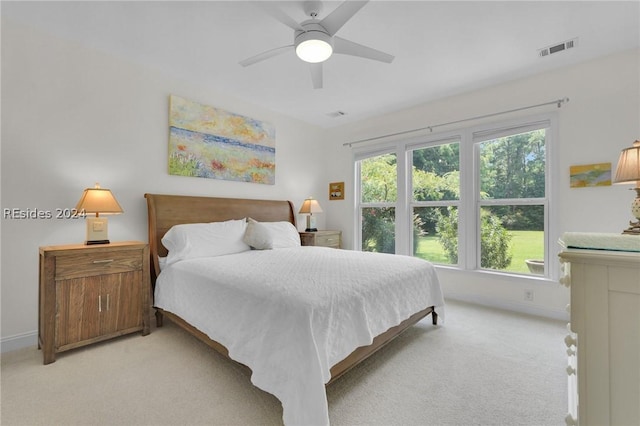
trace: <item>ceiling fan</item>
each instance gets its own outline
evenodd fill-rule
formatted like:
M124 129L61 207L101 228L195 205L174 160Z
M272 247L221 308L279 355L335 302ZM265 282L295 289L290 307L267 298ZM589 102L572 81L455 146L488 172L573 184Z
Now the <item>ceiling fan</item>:
M380 51L339 37L335 35L347 21L351 19L368 1L345 1L327 16L320 20L318 16L322 8L322 3L318 1L304 1L304 12L311 18L299 23L269 2L256 2L256 4L277 20L294 30L294 40L293 44L272 49L240 61L240 65L245 67L290 51L294 50L300 59L309 63L314 90L323 87L323 63L334 53L355 56L390 63L394 60L394 56Z

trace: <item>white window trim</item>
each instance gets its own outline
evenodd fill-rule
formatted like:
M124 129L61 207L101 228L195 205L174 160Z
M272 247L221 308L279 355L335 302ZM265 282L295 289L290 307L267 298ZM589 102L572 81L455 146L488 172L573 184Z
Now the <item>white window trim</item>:
M474 176L473 181L473 196L469 202L474 204L468 206L468 212L472 213L474 217L467 223L472 225L473 229L466 232L470 242L475 240L475 248L466 246L468 250L472 252L467 259L466 269L484 272L511 275L507 272L497 271L479 268L480 250L480 239L476 238L479 226L479 206L495 204L488 200L479 200L479 187L480 183L477 159L479 152L479 143L505 136L531 131L542 128L547 128L545 140L545 154L546 170L544 203L537 199L514 199L515 204L543 204L545 211L545 256L544 261L547 268L547 275L543 277L517 274L512 274L534 279L553 279L558 277L558 263L555 258L555 244L559 237L555 225L557 218L555 190L554 180L557 176L557 164L555 152L557 144L558 113L549 113L534 116L530 116L472 127L469 130L473 153L472 159ZM499 200L496 205L510 201L508 200Z
M443 145L451 143L459 143L460 151L459 160L461 164L463 138L463 134L459 131L440 134L436 134L431 137L426 139L419 143L409 143L405 144L405 151L407 158L407 163L412 170L413 164L413 157L412 152L415 150ZM462 188L462 170L460 170L460 182L461 186L460 193L460 199L456 200L430 201L426 201L417 202L413 201L413 194L412 177L410 173L407 177L408 185L406 194L407 208L405 215L408 221L407 225L407 229L411 231L413 228L412 219L413 207L428 207L432 206L437 207L449 205L458 207L458 215L463 211L462 207L464 195ZM408 243L403 254L413 256L413 231L409 233ZM457 265L441 265L448 267L459 268L464 264L465 254L459 249ZM463 247L462 242L463 235L460 231L460 224L459 222L458 241L459 247Z
M411 174L406 172L406 167L412 167L411 151L419 148L438 145L460 140L460 200L451 202L459 207L458 246L463 248L458 253L458 265L436 265L440 267L452 268L474 273L508 275L529 280L557 280L559 273L559 267L555 257L559 235L557 229L557 216L556 182L558 178L557 152L558 148L558 112L553 112L532 116L524 116L504 121L487 123L446 132L435 133L423 136L391 141L372 147L361 147L354 152L354 234L355 249L361 250L361 230L360 213L363 205L360 201L361 178L359 164L360 160L388 153L395 153L398 160L397 180L398 199L395 204L396 214L396 254L412 255L412 217ZM502 136L539 129L542 123L548 123L548 130L546 134L545 152L547 168L545 194L545 263L547 267L547 276L514 274L507 272L480 269L478 264L480 240L476 236L479 225L479 172L476 160L477 142L494 139ZM539 199L517 199L517 203L531 203L542 204ZM374 206L370 202L365 206Z
M354 192L354 249L358 251L362 251L362 234L361 209L367 207L389 207L389 203L361 203L361 174L360 161L365 159L387 154L397 153L397 148L394 143L393 145L378 146L372 149L362 149L354 151L353 160L355 165L354 170L355 175L354 180L355 185ZM396 208L396 221L397 219L398 209L397 211L398 199L396 203L392 206ZM396 253L397 251L397 234L396 236ZM396 222L396 231L398 226Z

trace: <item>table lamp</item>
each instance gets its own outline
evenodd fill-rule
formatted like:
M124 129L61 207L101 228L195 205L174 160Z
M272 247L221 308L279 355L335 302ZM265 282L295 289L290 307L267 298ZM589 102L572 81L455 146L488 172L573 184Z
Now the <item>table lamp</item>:
M315 217L313 217L313 213L319 213L323 212L323 211L318 202L314 198L308 197L303 203L299 212L301 214L307 214L307 228L304 230L307 232L315 232L318 230L315 226Z
M97 182L94 187L85 189L76 207L76 214L83 215L95 213L95 217L86 217L86 238L85 245L102 244L107 244L110 242L108 238L108 222L106 218L99 215L102 214L118 214L123 212L121 207L109 189L101 188Z
M630 221L630 227L624 230L623 234L640 235L640 140L636 140L630 148L623 149L620 155L616 171L614 183L635 183L636 187L632 189L636 190L636 197L632 203L631 210L632 214L637 220L636 222Z

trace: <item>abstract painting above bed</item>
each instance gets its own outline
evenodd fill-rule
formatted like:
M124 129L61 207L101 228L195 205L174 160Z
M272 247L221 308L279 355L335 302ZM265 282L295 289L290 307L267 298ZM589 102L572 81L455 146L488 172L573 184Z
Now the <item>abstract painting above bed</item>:
M170 100L169 124L170 128L169 143L169 174L176 175L269 184L275 184L275 127L269 123L254 119L171 95Z

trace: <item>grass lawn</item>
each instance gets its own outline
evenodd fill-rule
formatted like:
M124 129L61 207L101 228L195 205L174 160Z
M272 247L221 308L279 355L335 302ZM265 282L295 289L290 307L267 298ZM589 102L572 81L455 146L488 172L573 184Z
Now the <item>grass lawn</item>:
M509 231L513 236L511 241L512 259L511 265L504 270L506 271L524 273L530 273L524 259L544 259L544 233L541 231ZM429 260L435 263L450 264L440 244L435 236L425 236L419 238L416 256Z

